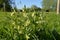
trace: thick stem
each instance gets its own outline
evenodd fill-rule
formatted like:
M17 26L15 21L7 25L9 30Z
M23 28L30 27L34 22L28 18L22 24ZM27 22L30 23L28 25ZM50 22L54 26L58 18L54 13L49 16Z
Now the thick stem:
M59 0L57 0L57 14L59 14Z

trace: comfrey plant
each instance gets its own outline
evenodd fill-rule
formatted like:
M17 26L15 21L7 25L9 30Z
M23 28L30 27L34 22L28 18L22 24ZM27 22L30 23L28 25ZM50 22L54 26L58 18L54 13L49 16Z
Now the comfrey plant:
M60 19L60 15L57 16L55 13L49 13L47 14L43 12L44 13L40 12L31 12L25 13L27 12L23 13L25 12L15 12L15 11L11 13L6 13L5 15L5 12L3 16L3 13L1 13L0 18L1 19L0 22L0 39L3 40L1 39L6 40L60 40L60 33L59 28L60 30L60 21L59 23Z

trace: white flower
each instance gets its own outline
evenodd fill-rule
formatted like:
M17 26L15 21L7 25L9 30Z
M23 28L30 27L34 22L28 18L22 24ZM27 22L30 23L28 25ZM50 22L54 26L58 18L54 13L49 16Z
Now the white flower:
M14 25L15 25L15 22L11 23Z
M14 26L14 29L16 29L16 26Z
M26 33L26 40L28 40L30 38Z
M20 26L16 27L18 28L19 31Z
M30 20L28 20L25 22L25 26L28 26L30 24Z
M39 23L39 21L35 22L38 23Z
M15 12L15 9L14 12L11 13L11 16L13 16Z
M12 11L11 16L13 16L14 12L13 13Z
M20 34L22 34L22 31L19 31Z
M25 13L22 14L24 15L22 16L27 17L27 14Z
M32 18L34 16L35 12L33 12L32 14Z

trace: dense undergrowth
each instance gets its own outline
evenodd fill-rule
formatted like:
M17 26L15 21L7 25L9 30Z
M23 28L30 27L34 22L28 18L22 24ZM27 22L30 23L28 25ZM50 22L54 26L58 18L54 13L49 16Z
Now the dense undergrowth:
M1 12L0 13L0 40L60 40L60 13L58 16L57 14L53 12L52 14L52 12L48 13L42 12L31 12L27 13L23 12L24 13L16 12L18 13L14 12L10 13L5 12L7 13Z

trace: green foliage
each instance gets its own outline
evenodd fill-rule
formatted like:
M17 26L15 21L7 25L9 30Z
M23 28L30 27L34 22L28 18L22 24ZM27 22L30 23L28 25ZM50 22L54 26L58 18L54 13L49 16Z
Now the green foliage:
M7 13L0 12L0 40L60 40L60 14L58 15L57 15L53 12L48 13L42 12L33 12L25 13L19 12L21 13L15 12L10 13L6 12Z

